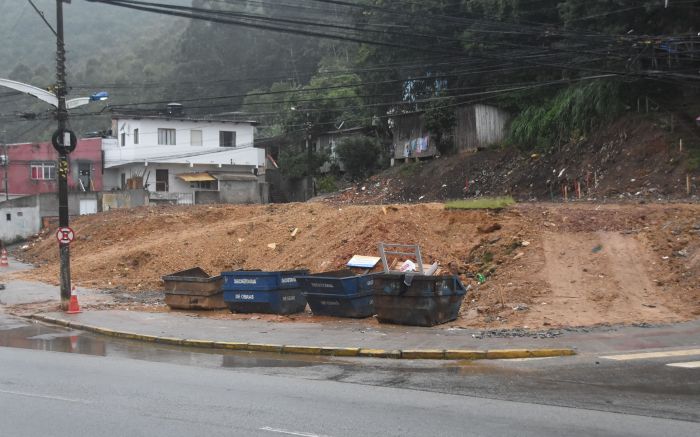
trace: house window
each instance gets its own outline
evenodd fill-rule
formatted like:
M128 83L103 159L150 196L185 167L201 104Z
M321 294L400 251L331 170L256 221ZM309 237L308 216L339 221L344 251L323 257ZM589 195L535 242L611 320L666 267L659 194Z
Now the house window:
M122 132L120 136L120 144L123 148L126 144L126 133Z
M52 162L46 162L42 163L34 163L30 165L31 173L31 179L36 180L51 180L56 179L56 164Z
M158 128L158 145L176 145L176 130L172 129Z
M9 213L6 214L6 219L7 221L11 221L11 214Z
M236 145L236 132L234 131L220 131L220 147L235 147Z
M211 190L218 190L217 186L216 181L192 181L194 182L190 182L190 187L194 189Z
M202 130L191 130L191 145L194 146L201 146L203 145L202 138Z
M135 144L139 144L139 130L137 127L133 132L133 143Z

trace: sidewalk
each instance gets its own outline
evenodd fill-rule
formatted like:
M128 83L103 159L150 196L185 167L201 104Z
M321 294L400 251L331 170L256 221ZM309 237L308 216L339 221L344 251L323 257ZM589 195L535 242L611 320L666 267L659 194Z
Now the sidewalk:
M0 305L5 305L7 306L48 303L52 303L59 304L59 300L60 294L59 287L39 282L14 279L8 277L14 273L33 269L31 265L22 263L12 258L10 258L8 267L4 267L0 268L0 284L5 284L5 289L0 291ZM98 290L77 287L77 290L81 297L81 301L90 304L109 303L113 301L112 297Z

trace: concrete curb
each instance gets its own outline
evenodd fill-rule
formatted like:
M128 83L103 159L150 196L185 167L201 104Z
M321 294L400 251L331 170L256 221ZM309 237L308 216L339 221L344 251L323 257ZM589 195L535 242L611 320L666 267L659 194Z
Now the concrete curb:
M135 340L170 345L200 348L208 348L247 351L323 356L346 357L367 357L416 360L421 359L444 360L514 359L571 356L576 354L575 349L565 348L519 349L504 349L480 351L476 350L446 350L436 349L414 350L393 350L339 347L323 347L270 344L216 341L196 339L183 339L172 337L162 337L115 330L58 319L39 314L29 317L35 320L64 327L86 331L108 336L130 340Z

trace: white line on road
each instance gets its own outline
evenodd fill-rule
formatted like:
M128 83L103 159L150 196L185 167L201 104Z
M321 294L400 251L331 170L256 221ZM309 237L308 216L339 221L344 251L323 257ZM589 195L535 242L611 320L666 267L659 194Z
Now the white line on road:
M683 356L700 355L700 349L689 349L685 350L679 350L655 352L641 353L628 354L605 356L601 356L600 358L619 361L630 360L644 359L657 358L674 357Z
M0 390L0 393L22 396L37 398L47 399L52 400L57 400L61 401L78 403L89 404L90 402L85 400L68 398L57 396L46 395L21 392L12 391L4 390Z
M259 429L265 431L278 433L291 435L303 437L330 437L330 436L311 433L299 432L291 431L287 430L268 427L263 427Z
M672 363L666 365L668 366L674 367L689 368L700 368L700 361L695 361L694 362L690 362Z

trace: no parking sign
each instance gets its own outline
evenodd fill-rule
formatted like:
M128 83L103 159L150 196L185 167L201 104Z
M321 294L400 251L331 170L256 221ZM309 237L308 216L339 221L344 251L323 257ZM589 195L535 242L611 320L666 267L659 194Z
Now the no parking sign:
M59 227L56 233L56 238L60 244L69 244L75 239L75 234L73 230L69 227Z

